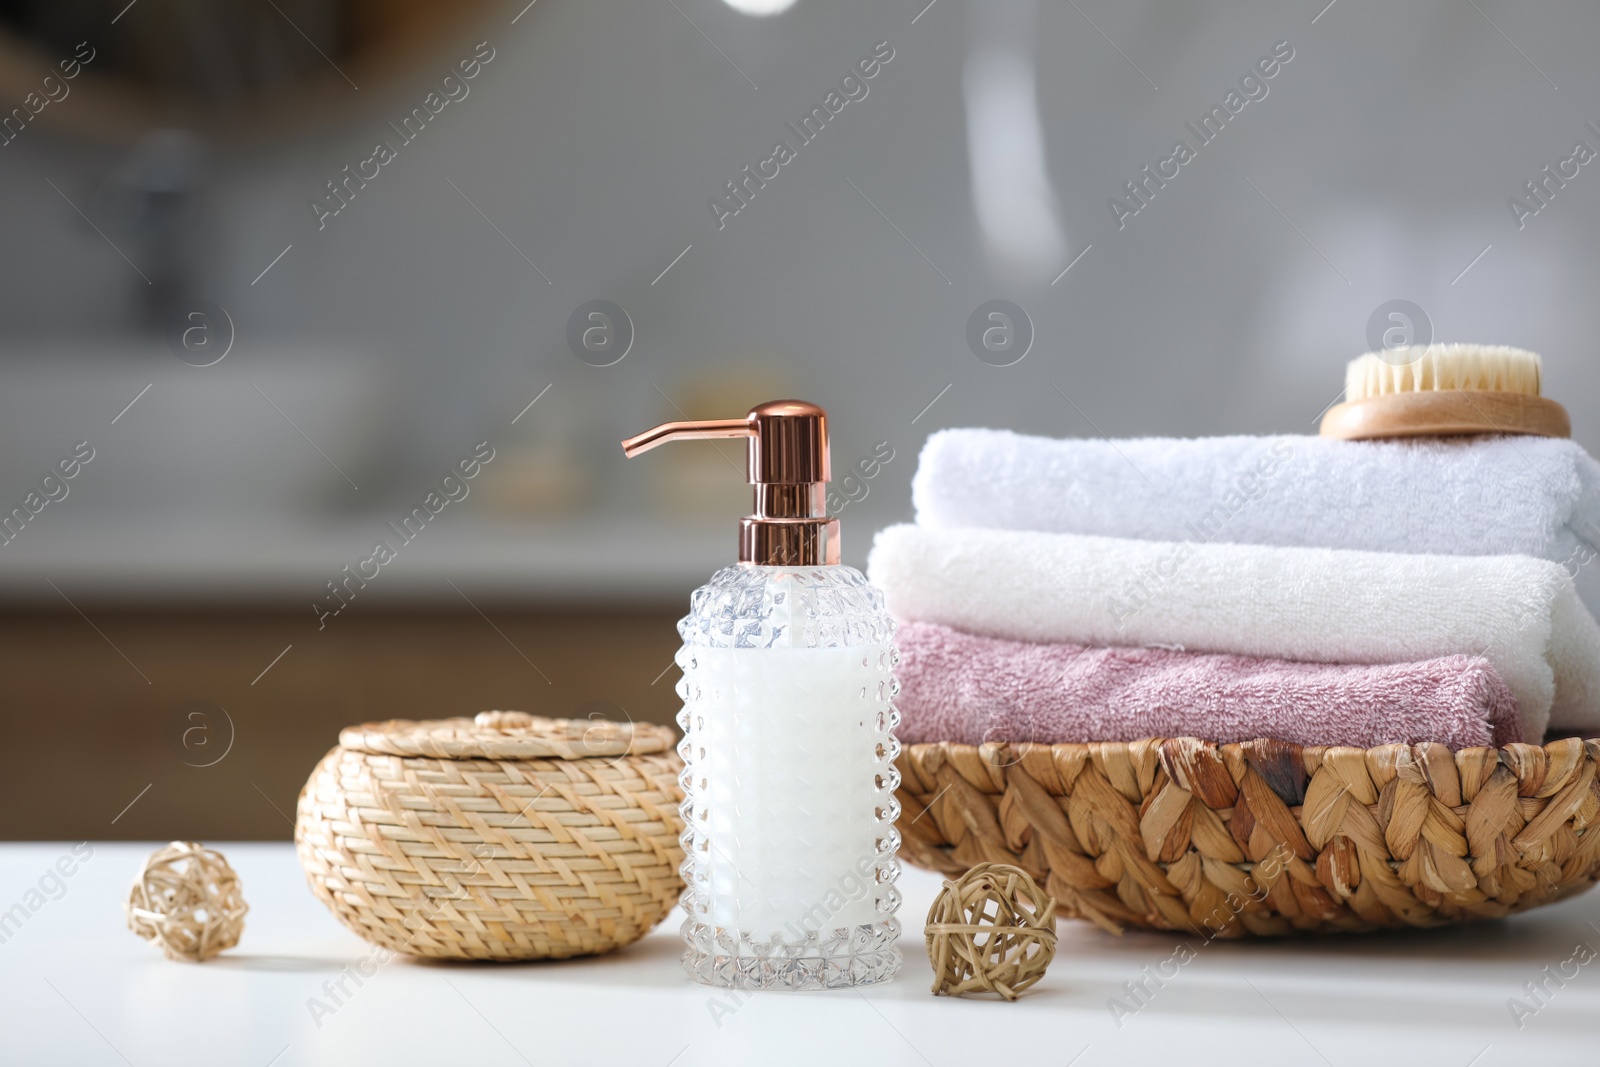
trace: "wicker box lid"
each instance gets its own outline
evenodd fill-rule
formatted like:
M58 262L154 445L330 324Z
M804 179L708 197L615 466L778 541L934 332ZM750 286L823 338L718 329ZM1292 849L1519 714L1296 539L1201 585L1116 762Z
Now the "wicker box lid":
M540 718L521 711L485 711L473 717L422 721L398 720L360 724L342 729L339 740L343 749L370 754L441 759L586 759L662 753L671 748L676 737L666 726L644 723L621 723L604 720Z

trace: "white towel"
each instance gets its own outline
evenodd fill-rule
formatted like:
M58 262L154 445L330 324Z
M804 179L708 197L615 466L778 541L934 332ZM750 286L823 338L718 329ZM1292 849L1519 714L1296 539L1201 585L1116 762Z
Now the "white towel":
M1402 663L1455 654L1487 656L1517 698L1526 739L1537 742L1548 728L1594 733L1600 726L1600 627L1577 599L1571 580L1558 564L1523 556L1410 555L1306 548L1158 542L1077 535L974 529L940 531L902 524L878 533L868 572L896 616L994 637L1100 645L1180 647L1195 652L1241 654L1314 662Z
M1600 464L1572 441L1530 437L1492 437L1399 441L1346 441L1307 436L1107 440L1041 438L994 430L941 430L927 439L912 486L918 524L935 528L978 527L1102 535L1168 541L1224 542L1460 555L1528 555L1560 563L1576 578L1579 595L1595 614L1600 610L1600 530Z

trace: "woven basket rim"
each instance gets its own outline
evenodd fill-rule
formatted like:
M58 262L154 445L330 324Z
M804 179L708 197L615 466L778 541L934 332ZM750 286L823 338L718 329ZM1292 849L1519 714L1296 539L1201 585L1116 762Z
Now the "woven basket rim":
M676 737L670 728L654 724L592 719L548 718L515 711L490 711L471 718L460 717L431 720L391 720L365 723L344 728L339 735L340 748L365 754L444 759L580 759L654 754L670 750Z
M1075 748L1089 749L1162 747L1176 744L1190 750L1197 747L1218 750L1260 750L1264 748L1314 754L1341 751L1372 753L1388 753L1425 747L1444 750L1457 757L1464 753L1483 751L1502 753L1544 748L1565 741L1589 745L1600 745L1600 736L1593 737L1583 734L1571 734L1536 742L1512 742L1505 745L1470 746L1457 749L1439 742L1391 743L1377 746L1311 745L1271 738L1254 738L1247 741L1225 742L1189 736L1154 736L1128 741L1052 742L1020 740L1016 741L988 741L978 744L947 740L912 742L902 742L902 749L927 749L935 747L984 753L996 753L1008 748L1013 750Z
M1553 749L1565 749L1576 758L1581 752L1600 762L1600 739L1571 734L1540 743L1524 742L1454 749L1440 742L1394 743L1376 746L1303 745L1297 742L1260 738L1239 742L1219 742L1190 736L1145 738L1134 741L1061 742L993 741L975 745L952 741L903 743L903 752L920 754L938 750L944 758L971 759L996 770L1028 758L1033 751L1048 751L1055 756L1079 750L1096 762L1118 751L1136 759L1139 752L1152 753L1157 762L1180 787L1193 790L1198 784L1191 779L1197 765L1224 765L1232 759L1242 759L1265 771L1272 766L1287 771L1288 777L1267 773L1272 788L1289 803L1297 803L1311 767L1343 755L1357 754L1366 762L1397 768L1403 766L1422 768L1440 757L1459 767L1480 760L1508 767L1520 780L1530 776L1543 781L1546 754Z

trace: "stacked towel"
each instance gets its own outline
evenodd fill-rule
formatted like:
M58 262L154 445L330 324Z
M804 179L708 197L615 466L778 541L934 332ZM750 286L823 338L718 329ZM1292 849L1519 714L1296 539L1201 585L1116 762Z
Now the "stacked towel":
M1069 644L1037 644L976 636L930 623L908 623L897 632L901 708L905 717L899 736L908 743L944 740L976 745L992 741L1086 742L1136 740L1147 737L1196 736L1223 743L1267 737L1308 745L1325 744L1330 737L1359 747L1438 740L1456 749L1523 741L1516 700L1491 664L1483 657L1451 656L1414 663L1375 666L1318 664L1147 648L1090 648Z
M1214 542L1458 555L1528 555L1564 565L1591 611L1600 612L1600 538L1600 464L1572 441L1530 437L1493 437L1399 441L1344 441L1317 437L1100 440L1055 440L981 428L936 432L922 451L912 489L918 524L932 528L984 527L1175 541Z
M868 570L897 619L946 625L976 635L1026 641L1108 646L1177 646L1185 650L1309 662L1400 664L1457 655L1481 655L1492 663L1518 701L1523 736L1537 742L1548 728L1600 731L1600 627L1577 599L1572 580L1558 564L1525 556L1431 556L1253 545L1176 543L1019 531L895 526L878 533ZM1322 743L1356 743L1327 737Z

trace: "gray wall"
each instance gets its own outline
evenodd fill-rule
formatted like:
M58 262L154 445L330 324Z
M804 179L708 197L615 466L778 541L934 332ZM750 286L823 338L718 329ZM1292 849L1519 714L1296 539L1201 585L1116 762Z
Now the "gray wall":
M897 456L846 515L848 555L859 561L873 528L909 513L908 482L925 433L946 425L994 425L1065 436L1312 432L1380 303L1402 297L1425 308L1437 339L1518 344L1545 354L1548 394L1569 406L1580 442L1600 447L1595 288L1600 281L1600 166L1585 167L1520 231L1505 202L1581 139L1600 150L1600 73L1592 59L1600 8L1580 3L1269 3L1045 2L1035 14L1014 0L861 3L803 0L777 18L751 19L714 0L542 0L513 26L514 4L405 85L363 88L357 114L300 135L215 144L203 293L229 309L239 340L224 364L198 372L130 331L138 277L45 181L80 200L126 149L77 139L44 117L0 157L7 282L0 290L7 395L0 430L6 500L83 435L128 433L103 486L86 486L57 529L128 521L146 539L219 508L270 508L279 518L377 515L417 497L471 442L491 436L532 489L478 495L475 515L503 526L588 523L623 539L685 499L731 522L741 499L701 488L735 473L721 460L622 459L615 440L678 413L733 415L776 392L815 400L830 409L841 466L888 439ZM1026 64L1031 43L1046 173L1062 236L1060 259L1022 264L997 253L975 215L963 62L981 44ZM355 163L479 39L497 52L471 87L320 233L306 204L345 163ZM823 97L880 40L895 50L870 87L720 230L706 201ZM1171 146L1280 40L1295 52L1255 101L1120 230L1106 202ZM967 349L965 323L978 303L1001 296L1024 307L1037 333L1031 352L1013 367L986 366ZM628 357L605 369L580 363L564 340L569 313L597 297L625 307L638 333ZM362 488L351 492L256 395L276 367L300 427ZM153 381L146 425L100 428L143 380ZM309 545L308 575L348 559L356 544ZM267 488L275 456L308 464L306 478ZM214 399L177 400L201 373L217 384ZM509 420L548 383L552 390L513 427ZM294 247L257 285L250 282L291 241Z

